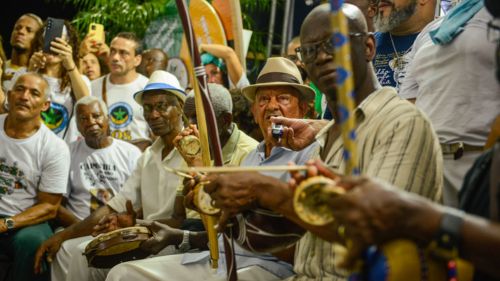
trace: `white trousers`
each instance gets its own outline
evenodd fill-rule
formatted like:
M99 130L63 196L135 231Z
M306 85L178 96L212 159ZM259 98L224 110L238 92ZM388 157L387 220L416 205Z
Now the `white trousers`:
M86 244L94 238L91 236L86 236L68 240L62 243L61 247L57 253L56 256L51 265L51 280L54 281L79 280L87 280L89 276L82 276L82 279L73 279L68 275L71 270L73 275L75 270L78 271L78 270L72 268L82 266L87 267L86 257L82 255L82 251L80 250L78 246L83 243Z
M472 166L477 158L481 155L481 152L464 152L463 156L460 159L456 160L453 159L453 155L443 155L444 164L444 168L443 170L444 174L443 197L443 201L444 205L454 207L458 207L458 193L462 186L465 175Z
M156 281L222 281L226 280L226 276L217 275L207 262L203 262L196 264L181 265L183 254L165 256L150 258L142 260L122 263L112 268L105 281L125 281L132 280L137 281L141 280ZM238 270L238 280L243 281L253 281L257 280L262 281L280 280L277 276L258 266L251 266Z
M89 267L86 258L83 254L85 247L96 237L88 236L67 240L63 243L54 260L51 266L51 281L104 281L110 269L105 269ZM159 256L175 254L175 247L169 246L158 253Z

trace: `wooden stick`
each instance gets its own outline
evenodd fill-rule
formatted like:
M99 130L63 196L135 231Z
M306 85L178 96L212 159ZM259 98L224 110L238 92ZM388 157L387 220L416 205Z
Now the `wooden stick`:
M173 173L181 177L188 178L194 178L191 174L187 174L192 172L197 173L226 173L243 172L247 172L286 171L298 171L307 170L307 166L303 165L297 166L277 165L279 166L258 166L236 167L193 167L182 169L177 169L165 166L162 167L168 172Z
M197 172L206 173L223 173L246 172L253 172L276 171L296 171L307 170L307 166L303 165L299 166L277 165L279 166L258 166L236 167L192 167L185 169L176 169L176 171L183 173Z

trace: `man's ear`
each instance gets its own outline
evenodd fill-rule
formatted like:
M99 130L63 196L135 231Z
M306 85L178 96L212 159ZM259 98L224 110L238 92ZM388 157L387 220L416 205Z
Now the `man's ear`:
M299 104L301 118L305 117L308 113L309 109L308 102L304 101L301 101Z
M232 123L233 119L232 114L228 112L225 112L222 116L224 123L228 125L228 126Z
M141 63L142 59L142 55L136 55L135 57L135 61L134 66L137 68Z
M256 108L257 106L255 101L251 104L250 109L250 110L252 114L254 121L257 124L259 124L257 119L256 112Z
M366 60L367 62L371 62L374 58L376 54L376 41L374 36L371 32L369 35L368 33L365 43L365 54Z
M42 107L42 111L45 111L49 109L51 103L50 100L46 100L48 101L45 101Z

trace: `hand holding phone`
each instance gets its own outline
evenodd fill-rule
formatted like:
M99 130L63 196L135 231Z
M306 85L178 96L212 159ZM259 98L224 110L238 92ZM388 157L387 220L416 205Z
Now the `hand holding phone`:
M48 17L47 20L46 26L44 31L44 35L43 52L46 53L50 53L54 54L55 53L50 50L51 46L51 42L57 37L61 37L63 36L64 26L64 21L63 19L59 19Z
M101 24L95 23L91 23L89 26L88 37L89 41L93 42L94 44L98 42L104 43L105 41L104 26Z

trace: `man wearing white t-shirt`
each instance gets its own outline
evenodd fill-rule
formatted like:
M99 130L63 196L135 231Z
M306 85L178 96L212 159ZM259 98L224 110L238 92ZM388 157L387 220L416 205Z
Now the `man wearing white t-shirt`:
M463 16L438 19L429 24L417 38L412 52L413 62L408 65L408 74L400 92L400 96L411 101L428 116L438 136L442 147L444 172L443 203L448 206L458 207L459 195L465 175L483 150L493 123L499 112L500 104L500 86L493 71L496 61L495 53L498 49L496 42L488 40L488 24L494 17L479 3L473 7L478 10L473 12L469 5L475 1L463 1L457 8L470 11ZM461 32L451 32L457 29ZM449 30L453 36L448 35ZM444 41L441 37L449 39Z
M33 257L39 245L53 233L46 221L55 217L63 194L66 190L70 158L68 146L44 125L39 117L41 112L47 109L50 103L48 99L48 83L37 73L26 73L18 78L8 95L9 109L8 114L0 116L0 173L0 218L0 250L0 254L11 257L13 264L9 280L48 280L48 274L33 275Z
M64 207L60 207L57 218L59 223L65 227L84 219L89 216L91 212L104 205L116 194L121 190L123 185L136 167L137 161L141 154L140 150L133 145L122 140L114 139L109 136L109 127L107 114L107 108L103 101L93 96L88 96L79 100L75 106L75 116L78 129L84 138L70 144L71 160L68 188L67 201ZM57 262L52 263L51 274L53 280L64 279L66 269L75 255L81 255L76 248L72 249L64 244L61 254L57 256ZM46 240L40 247L42 253L51 245L54 239ZM84 236L80 241L86 241L92 239L88 236ZM68 230L62 230L57 236L65 235Z
M95 97L87 96L78 101L75 106L77 128L84 138L70 144L71 161L67 202L65 207L61 207L60 211L66 209L71 220L68 225L84 219L99 207L105 205L113 196L119 192L127 179L132 173L141 154L140 150L135 146L122 140L114 139L109 136L109 128L107 112L107 108L103 101Z
M146 77L136 72L136 68L141 62L142 47L141 43L134 33L126 32L121 32L110 42L110 52L108 58L108 63L110 74L92 81L91 86L93 95L104 100L109 109L109 121L112 137L130 142L136 145L143 150L151 143L149 139L149 129L143 115L142 107L133 99L133 94L143 89L148 80Z
M165 71L155 71L145 87L135 95L135 100L144 107L144 115L152 131L158 138L142 155L138 160L136 169L124 184L122 190L118 193L104 206L98 209L82 221L73 225L54 235L37 252L35 269L39 269L38 264L46 256L50 261L54 257L52 267L61 266L61 275L52 275L52 280L89 280L90 271L84 256L80 253L72 258L69 266L61 264L61 255L67 255L66 251L85 248L81 243L90 239L86 235L108 232L118 228L132 226L135 222L135 210L142 210L144 219L151 220L158 220L174 227L179 227L182 222L184 213L183 200L181 196L177 196L182 188L182 179L175 174L167 172L164 167L181 167L186 165L182 157L173 144L173 139L179 134L183 127L182 116L185 94L175 76ZM174 210L174 206L182 207Z

